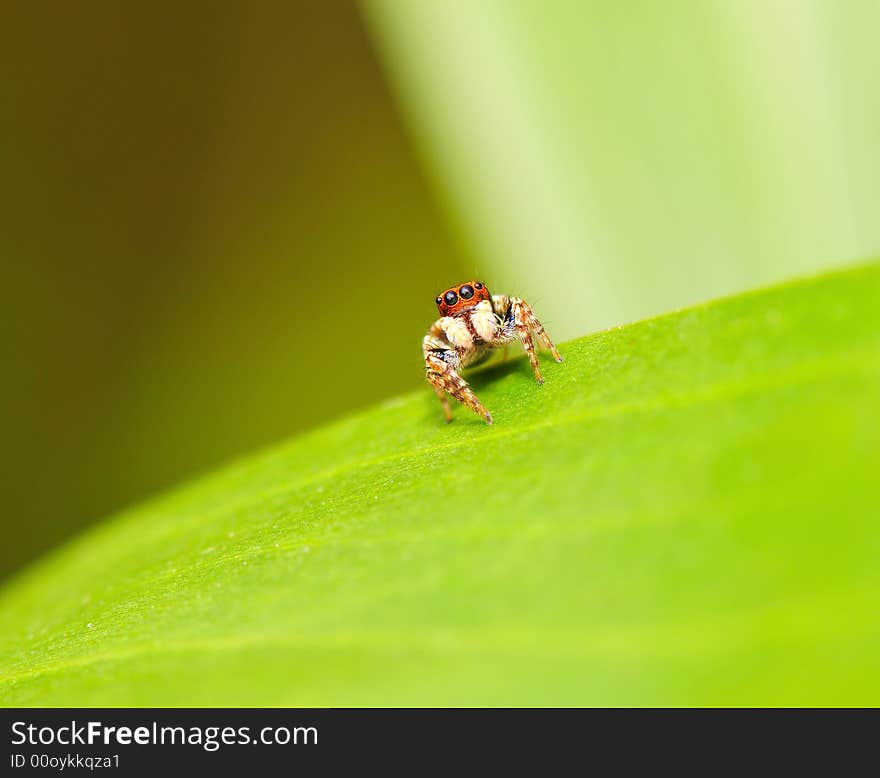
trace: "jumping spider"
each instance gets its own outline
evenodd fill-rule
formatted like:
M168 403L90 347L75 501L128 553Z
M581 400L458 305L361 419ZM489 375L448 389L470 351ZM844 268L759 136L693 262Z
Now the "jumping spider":
M423 351L427 381L431 383L443 406L447 421L452 421L452 414L446 393L450 394L491 424L492 416L457 372L462 368L479 363L488 357L491 350L502 347L516 339L520 340L528 356L537 381L543 383L533 340L533 333L540 344L549 349L558 363L562 358L540 322L534 315L529 305L523 299L501 295L491 295L485 285L478 281L472 281L447 290L435 298L441 317L433 323L423 341Z

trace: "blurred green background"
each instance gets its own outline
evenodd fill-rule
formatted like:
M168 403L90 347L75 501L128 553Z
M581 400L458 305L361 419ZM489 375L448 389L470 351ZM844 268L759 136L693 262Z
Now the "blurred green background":
M1 383L4 499L0 575L6 574L91 520L228 458L422 383L418 348L438 288L478 273L495 288L529 298L557 341L721 294L868 257L880 251L880 48L880 5L872 0L690 0L639 2L372 0L366 3L80 4L6 3L0 28L0 256L3 262L6 379ZM354 381L353 372L366 364L372 380Z
M228 458L421 383L419 340L432 317L435 290L462 275L461 261L426 190L357 9L346 3L116 3L50 4L5 2L0 25L0 169L0 255L3 260L5 377L2 383L3 479L0 573L6 574L91 520ZM366 367L372 372L367 381L354 376Z
M874 255L880 248L880 67L880 3L873 0L461 0L369 0L371 26L423 157L458 227L497 286L527 293L556 337L567 338L690 303Z

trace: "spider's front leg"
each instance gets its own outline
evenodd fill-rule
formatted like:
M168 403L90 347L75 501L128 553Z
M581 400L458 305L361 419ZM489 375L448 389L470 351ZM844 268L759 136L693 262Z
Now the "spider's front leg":
M426 378L433 386L444 407L447 422L453 420L446 394L447 393L485 419L488 424L492 424L492 417L489 412L480 402L465 380L459 376L454 367L441 357L442 352L432 351L425 351L425 360Z
M557 362L562 362L563 359L541 323L534 314L528 303L517 297L510 297L509 302L509 308L507 318L513 330L512 334L520 340L529 359L538 384L544 382L540 370L532 336L533 331L541 345L550 351Z

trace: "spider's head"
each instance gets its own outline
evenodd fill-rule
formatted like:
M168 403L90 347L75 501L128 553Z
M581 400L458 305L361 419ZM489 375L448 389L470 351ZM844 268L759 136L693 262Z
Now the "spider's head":
M483 300L490 300L490 294L485 285L478 281L471 281L449 289L437 296L435 301L441 316L456 316L471 308Z

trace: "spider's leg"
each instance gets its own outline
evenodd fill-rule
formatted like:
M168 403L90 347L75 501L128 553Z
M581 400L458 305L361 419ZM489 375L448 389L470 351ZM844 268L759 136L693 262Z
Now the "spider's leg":
M524 300L518 300L522 307L526 324L535 334L542 345L550 351L557 362L562 362L563 358L559 353L554 344L541 323L534 314L530 306Z
M426 361L426 373L428 369L427 355L433 354L444 362L446 357L455 354L449 349L449 345L445 338L445 334L438 321L433 323L423 341L423 355ZM452 421L452 414L446 392L438 382L430 381L442 405L447 423Z
M443 407L445 417L447 422L452 422L453 417L447 395L445 390L436 383L432 382L433 387Z
M447 420L452 419L444 393L448 393L463 404L485 419L488 424L492 424L492 417L489 412L480 402L465 380L461 378L453 367L439 356L438 352L426 351L425 360L426 378L431 383L441 400L445 402L445 409L447 413Z
M508 330L512 330L511 334L519 339L529 359L536 379L538 383L543 383L533 339L530 330L527 312L528 306L520 298L512 297L510 301L510 307L508 312L506 325Z

